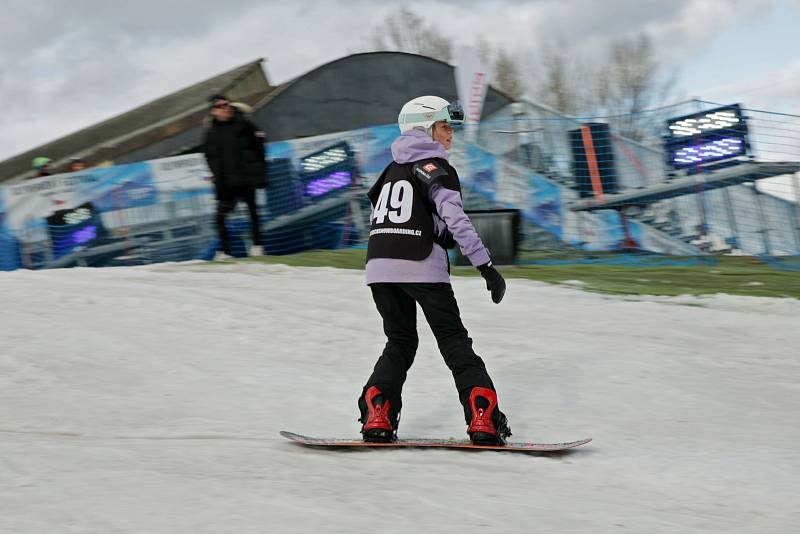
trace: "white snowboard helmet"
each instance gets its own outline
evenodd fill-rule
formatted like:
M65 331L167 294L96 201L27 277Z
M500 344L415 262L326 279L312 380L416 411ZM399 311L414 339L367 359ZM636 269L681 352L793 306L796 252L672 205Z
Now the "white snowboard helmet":
M451 124L462 124L464 119L463 109L458 101L449 102L439 96L420 96L409 101L402 107L398 119L398 123L401 133L414 129L418 129L432 135L432 125L439 121L445 121Z

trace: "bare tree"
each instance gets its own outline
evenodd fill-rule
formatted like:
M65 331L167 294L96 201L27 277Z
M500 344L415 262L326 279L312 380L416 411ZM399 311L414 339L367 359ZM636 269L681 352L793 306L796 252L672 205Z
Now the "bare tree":
M562 41L555 41L541 45L538 83L535 88L534 98L568 115L601 116L612 116L611 121L621 135L642 141L647 135L647 124L656 124L650 118L642 115L646 110L664 103L671 96L675 81L675 73L667 73L657 59L655 49L649 36L644 33L634 37L618 39L609 43L607 56L590 63L572 50Z
M490 65L492 61L493 48L492 45L486 37L482 34L478 34L476 40L475 47L482 62L486 65Z
M586 83L591 77L575 58L567 44L562 39L549 43L543 43L540 47L541 53L540 57L539 72L534 90L534 98L543 103L564 113L573 115L579 113L585 105L591 94L591 90L584 89Z
M514 100L520 99L525 90L521 74L522 69L519 62L514 56L499 45L493 45L483 34L479 34L476 39L475 47L481 60L486 66L489 71L491 84Z
M437 33L433 26L428 26L420 15L407 8L401 8L384 19L382 23L374 28L370 40L371 48L377 50L392 50L420 54L450 63L453 58L453 44L448 38ZM512 55L499 46L493 46L482 34L476 38L476 47L481 58L491 72L491 82L515 100L524 92L520 66Z
M514 100L518 100L524 91L523 83L520 74L520 69L518 63L511 55L503 49L498 47L493 64L493 77L498 89L503 92Z
M657 59L651 38L643 33L635 37L618 39L610 43L608 63L596 73L598 91L596 105L608 114L620 116L617 125L623 135L638 140L645 138L642 112L652 107L663 103L670 95L675 83L675 73L667 74Z
M402 8L387 16L381 24L374 29L371 38L371 46L377 50L389 50L413 53L428 56L446 62L450 62L452 58L452 43L448 38L439 34L433 26L426 25L423 18L408 8Z

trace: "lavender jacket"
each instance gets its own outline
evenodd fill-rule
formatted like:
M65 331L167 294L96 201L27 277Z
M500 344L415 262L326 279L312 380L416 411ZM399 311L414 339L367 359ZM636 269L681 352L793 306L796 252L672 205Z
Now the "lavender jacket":
M490 261L489 254L465 212L460 193L435 184L429 188L430 199L437 210L432 216L436 233L441 235L445 228L451 232L463 255L475 266L481 265ZM431 254L426 258L420 261L385 258L374 258L369 260L366 266L367 284L387 282L446 283L450 282L447 251L434 242ZM393 143L391 148L394 161L398 163L408 163L435 157L447 160L447 154L443 146L421 131L412 130L403 133Z

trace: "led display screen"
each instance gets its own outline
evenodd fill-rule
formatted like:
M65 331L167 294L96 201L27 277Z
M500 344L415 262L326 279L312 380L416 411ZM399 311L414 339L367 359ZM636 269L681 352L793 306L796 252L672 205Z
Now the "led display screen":
M321 198L333 192L345 189L352 183L355 166L355 162L352 151L347 142L341 142L309 155L300 160L300 175L303 186L304 195L311 200Z
M745 119L742 115L740 106L736 104L667 120L667 131L665 147L668 165L675 169L701 166L746 155L749 149L747 138L748 131Z
M348 186L352 180L351 173L344 171L338 171L326 176L309 181L305 186L305 191L306 195L314 197L321 196L335 190Z
M94 206L90 203L85 203L74 208L61 210L52 213L47 219L48 228L52 244L54 257L58 258L68 253L78 246L87 245L99 237L103 230L99 214Z

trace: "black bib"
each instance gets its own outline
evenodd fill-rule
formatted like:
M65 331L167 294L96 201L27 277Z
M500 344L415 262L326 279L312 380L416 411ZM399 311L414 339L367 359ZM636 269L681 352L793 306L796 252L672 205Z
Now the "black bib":
M367 260L374 258L389 258L419 261L424 259L430 255L434 241L434 230L431 207L427 195L427 187L419 183L414 174L414 163L400 164L393 162L387 167L368 193L372 207L371 228L368 243Z

